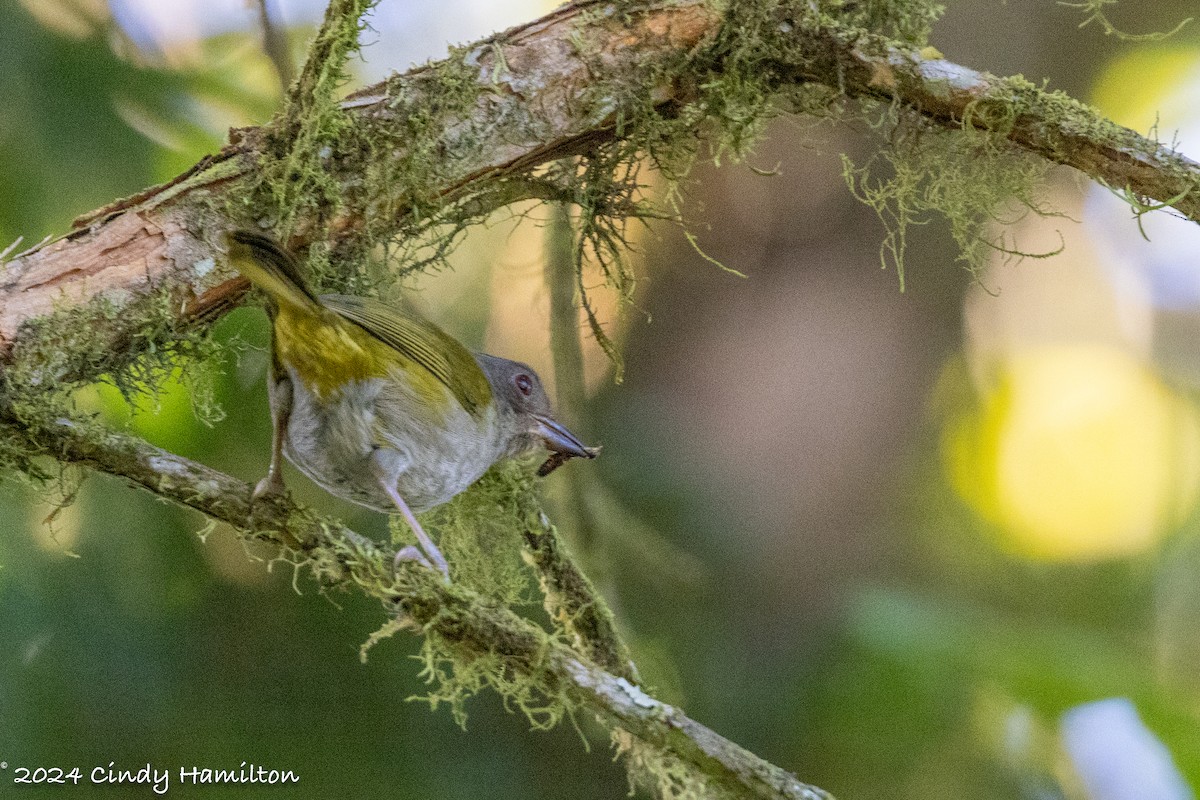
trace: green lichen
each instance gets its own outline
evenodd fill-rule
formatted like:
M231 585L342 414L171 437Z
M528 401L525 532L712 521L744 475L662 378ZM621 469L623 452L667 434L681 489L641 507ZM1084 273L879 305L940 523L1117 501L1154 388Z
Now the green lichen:
M847 24L919 48L927 44L934 24L940 19L945 10L943 4L926 0L822 0L821 7L823 12L843 24Z
M55 472L43 458L45 454L31 443L20 425L0 424L0 473L6 478L16 478L36 487L44 486L53 479Z
M487 89L482 83L476 55L464 48L454 48L446 60L428 66L406 83L407 91L387 100L388 113L396 124L374 138L363 137L360 142L362 163L364 167L361 195L366 209L366 235L374 242L385 241L395 234L397 221L403 213L419 222L439 215L446 204L433 189L447 184L440 165L481 147L481 133L466 127L447 138L447 122L464 118Z
M383 126L367 123L343 110L331 91L337 82L325 84L322 96L310 103L311 114L297 117L297 132L289 136L276 135L262 157L260 186L253 194L253 203L274 210L260 217L286 236L301 215L312 228L305 237L315 243L306 254L309 277L314 286L326 290L364 294L387 293L398 277L416 270L440 266L467 226L480 218L466 197L446 199L433 188L449 184L443 172L449 156L481 146L482 133L463 127L452 141L444 137L452 121L464 118L487 87L481 83L475 54L459 47L447 59L389 83L379 106L393 124ZM396 269L375 269L390 259L395 241L404 241L406 254L428 241L434 256L414 265L407 259ZM337 250L326 247L325 226L347 208L355 210L352 228L339 230ZM357 37L350 26L340 26L341 36ZM495 184L479 191L494 191ZM341 48L343 58L351 51Z
M618 313L632 307L637 275L629 260L628 222L664 218L684 225L679 190L701 156L717 164L743 159L762 135L771 119L785 112L840 119L858 116L836 89L794 80L795 65L821 56L804 51L805 39L792 35L797 25L861 26L916 47L923 46L943 7L927 0L878 0L800 4L778 0L731 0L722 6L728 22L708 45L662 63L639 81L598 87L582 104L617 109L613 123L617 137L554 169L579 209L576 245L577 295L593 336L615 365L615 380L621 381L621 358L605 322L597 316L584 275L597 267L606 287L619 297ZM616 3L617 14L608 4L580 16L573 44L582 57L588 59L592 28L629 25L646 11ZM647 163L664 179L666 184L657 198L648 193L638 175ZM660 87L681 80L687 81L678 101L662 104Z
M352 124L338 103L338 93L347 80L346 63L359 46L359 36L365 27L364 16L378 0L332 0L327 9L324 23L310 47L304 70L290 90L287 105L271 127L264 155L260 162L262 173L261 187L279 214L274 226L282 232L289 233L301 212L322 224L341 207L341 186L330 169L333 152L343 141Z
M19 474L42 483L56 474L41 467L38 456L46 455L21 430L43 427L62 417L79 418L76 400L79 390L99 381L116 387L134 410L155 404L157 392L167 381L178 381L187 386L197 417L209 424L221 418L222 411L214 398L213 387L224 349L201 330L180 325L175 302L168 290L161 290L119 305L104 297L96 297L81 306L60 309L24 323L9 360L0 373L0 415L17 425L0 436L0 471ZM83 418L80 430L88 429Z
M619 384L623 378L623 362L619 349L597 312L590 295L591 289L585 279L589 265L595 265L608 288L614 291L622 306L632 304L638 278L629 258L631 248L625 227L630 219L644 219L660 214L641 195L643 188L639 180L641 161L629 154L624 143L595 147L590 154L580 159L581 165L574 175L574 200L579 210L579 223L574 232L572 255L576 280L575 294L583 310L592 335L614 366L614 380ZM623 207L622 211L614 211L614 205Z
M522 557L524 528L529 496L535 493L532 469L526 464L508 459L496 465L471 487L448 502L423 514L420 521L436 536L440 548L450 564L452 579L508 607L528 605L532 600L532 584L530 572ZM401 517L393 516L393 537L402 543L410 543L411 536Z
M1010 147L1000 130L977 130L969 121L959 130L946 130L926 124L918 118L892 118L891 144L859 165L843 154L843 176L854 195L878 214L886 232L880 249L882 266L895 268L903 291L908 235L914 226L926 224L937 215L944 218L959 249L959 260L976 275L993 255L1000 254L1006 257L1042 257L1050 253L1023 253L1007 231L1024 213L1052 214L1038 203L1035 190L1041 185L1049 165L1044 161Z
M451 566L452 591L471 590L496 609L532 609L533 577L524 554L524 532L538 522L530 517L541 515L533 464L527 460L507 460L496 465L465 493L421 516L422 524L432 533ZM467 718L466 701L486 687L499 694L507 709L523 714L536 729L553 727L575 708L558 681L538 659L520 655L521 665L512 664L513 654L531 650L528 641L512 646L503 641L493 641L490 649L480 649L475 638L470 647L447 631L458 631L459 621L445 617L444 609L420 626L424 636L421 674L430 685L429 692L417 698L429 703L434 710L445 704L458 724L465 726ZM551 632L530 626L526 633L536 640L533 649L543 653L552 641L563 641L567 634L557 620L552 620ZM385 626L364 644L364 652L380 640L413 622L403 620ZM393 535L401 543L410 543L411 534L397 516L393 520ZM421 607L421 600L410 601Z
M183 378L207 383L211 375L203 365L218 357L221 350L206 334L181 324L171 292L160 290L119 305L99 295L78 307L63 308L24 323L17 344L3 372L3 398L8 408L62 408L72 393L99 377L117 387L129 400L150 394L163 380L182 369Z
M506 711L522 714L534 729L549 730L574 713L576 705L567 694L560 681L545 664L522 665L522 669L511 669L501 644L485 652L467 651L436 631L426 630L420 658L423 667L420 674L431 688L427 694L411 699L428 703L432 711L447 704L456 723L465 729L467 718L466 701L487 687L500 695ZM552 639L547 634L543 641L547 646Z
M1134 34L1122 31L1109 20L1107 9L1117 4L1119 0L1081 0L1077 2L1067 2L1059 0L1059 4L1082 12L1086 16L1078 27L1083 28L1094 23L1099 26L1105 35L1112 36L1123 41L1138 42L1155 42L1164 40L1175 35L1191 22L1193 18L1185 18L1169 31Z
M714 784L704 774L663 748L650 746L622 729L618 728L612 731L612 741L618 757L623 757L626 762L631 795L640 789L661 800L733 800L735 795Z
M741 158L779 109L774 106L771 76L764 74L756 32L760 24L778 24L760 4L732 4L728 14L739 19L737 26L727 26L716 43L695 53L682 54L643 75L641 80L597 87L580 102L584 108L616 109L612 122L615 138L596 144L581 156L556 163L549 173L578 210L574 248L577 298L594 339L614 363L617 382L623 377L620 352L605 322L599 316L585 275L594 269L618 299L618 315L632 306L638 278L629 257L628 223L662 218L682 223L678 190L700 156L707 132L710 159ZM580 15L573 43L583 60L600 58L589 51L600 30L630 26L644 11L618 5L602 7ZM694 84L694 97L687 102L662 105L659 89L682 75ZM641 172L648 164L667 184L657 198L648 191ZM743 19L747 11L762 12L760 20Z
M263 187L285 232L302 207L319 228L307 258L313 283L324 289L388 295L398 275L441 267L467 229L489 213L506 184L528 190L535 179L578 208L576 251L577 296L594 338L615 364L619 382L622 362L608 322L599 317L584 275L594 269L619 300L618 315L631 307L638 279L629 257L628 222L664 218L681 222L678 188L702 153L715 162L744 158L770 119L784 111L843 117L847 112L836 90L797 83L772 65L796 61L797 37L788 36L799 15L808 23L870 26L903 42L921 45L942 8L928 0L899 0L846 3L834 0L810 5L760 0L734 0L723 5L730 21L712 42L619 85L598 84L579 106L596 110L597 122L607 115L616 135L536 176L532 172L477 181L465 193L446 198L432 189L454 184L440 171L495 139L493 130L479 130L472 111L487 93L510 91L502 37L471 49L454 49L448 59L388 83L378 105L392 125L364 125L338 107L332 94L338 80L326 79L303 108L308 116L289 112L289 126L263 158ZM623 3L598 4L579 13L572 42L580 58L600 61L599 44L651 12ZM324 247L319 229L342 208L356 209L353 231L340 230L336 253ZM501 122L514 140L536 139L541 134L536 114L517 110ZM357 27L344 24L332 28L330 51L342 59L356 47ZM667 181L657 202L647 191L640 172L648 164ZM661 104L661 87L682 77L690 84L681 101Z

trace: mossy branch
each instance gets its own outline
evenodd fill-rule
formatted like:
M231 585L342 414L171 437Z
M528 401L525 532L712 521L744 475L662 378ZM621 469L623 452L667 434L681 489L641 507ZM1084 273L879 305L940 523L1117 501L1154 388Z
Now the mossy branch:
M714 796L754 797L775 800L828 800L829 794L798 781L793 775L761 759L686 716L681 710L659 701L625 679L605 671L527 620L459 585L446 585L432 572L415 565L392 566L395 553L350 530L336 520L317 515L283 498L251 503L251 486L213 469L161 449L135 437L99 427L93 422L62 418L34 426L0 416L0 436L21 438L42 454L100 471L233 527L240 537L277 544L285 558L307 568L325 588L356 590L381 601L389 612L454 649L465 659L485 655L501 657L505 672L531 680L543 694L560 695L574 708L591 712L622 740L631 735L639 745L685 766L694 778Z
M828 86L832 95L881 100L951 130L967 125L992 131L1017 148L1075 169L1130 196L1171 204L1180 214L1200 221L1200 165L1157 142L1116 125L1084 105L1016 78L999 78L938 58L927 58L923 50L814 12L811 0L736 0L723 10L712 0L627 0L618 4L577 1L538 20L458 50L450 57L356 92L342 101L337 120L345 123L329 152L316 148L331 193L342 199L335 216L316 206L293 205L291 245L302 248L323 236L331 246L365 236L375 239L416 229L434 206L474 201L511 177L526 181L537 167L607 142L646 134L634 121L645 118L648 104L661 118L682 122L676 138L697 137L704 121L721 127L753 126L754 118L735 120L727 97L712 94L732 81L750 81L746 93L760 98L758 118L777 111L772 100L800 86ZM119 306L149 291L171 292L181 321L208 320L237 301L244 284L224 271L214 231L264 221L260 163L286 155L271 147L289 125L287 116L266 126L237 131L231 144L176 179L83 216L71 233L8 260L0 281L0 362L13 356L23 322L103 293ZM111 328L95 332L116 342L133 338L117 317ZM327 90L330 76L321 74L297 80ZM615 20L602 11L619 7Z
M634 682L638 681L637 671L626 646L618 634L612 613L596 591L592 583L565 551L558 533L541 512L525 528L524 536L531 560L539 572L547 610L572 638L574 648L605 670L619 678Z

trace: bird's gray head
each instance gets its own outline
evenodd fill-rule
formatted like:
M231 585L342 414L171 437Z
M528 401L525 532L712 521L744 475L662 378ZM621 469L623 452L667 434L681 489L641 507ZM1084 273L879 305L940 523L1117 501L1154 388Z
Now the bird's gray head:
M499 416L499 422L509 455L516 455L542 444L550 450L568 457L594 458L597 451L587 447L573 434L553 418L548 397L541 381L536 372L526 364L478 352L475 357L488 379L493 391Z

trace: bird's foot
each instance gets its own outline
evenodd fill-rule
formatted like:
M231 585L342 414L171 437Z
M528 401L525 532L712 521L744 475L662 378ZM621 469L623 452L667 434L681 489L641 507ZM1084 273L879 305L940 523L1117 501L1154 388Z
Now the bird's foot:
M429 547L424 550L425 554L428 556L428 560L432 563L432 567L439 571L442 575L445 583L450 584L450 577L448 564L441 552L430 540L428 543Z
M251 498L253 502L268 497L281 497L286 495L286 487L279 472L269 472L268 475L261 479L256 485Z
M430 570L434 570L435 568L428 558L414 545L407 545L399 550L396 554L394 561L394 566L399 567L402 563L409 562L415 562Z
M411 509L397 490L394 478L388 477L388 473L381 459L383 450L377 448L372 455L372 463L376 471L381 487L393 502L413 532L421 549L410 546L401 549L400 554L410 550L418 554L421 558L408 560L417 560L427 566L440 572L446 584L450 583L448 564L436 545L424 530ZM397 560L401 559L398 553Z
M394 564L397 568L404 562L415 562L432 571L437 571L441 573L446 584L450 583L448 567L444 559L439 558L435 564L421 549L414 545L407 545L398 551L394 560Z

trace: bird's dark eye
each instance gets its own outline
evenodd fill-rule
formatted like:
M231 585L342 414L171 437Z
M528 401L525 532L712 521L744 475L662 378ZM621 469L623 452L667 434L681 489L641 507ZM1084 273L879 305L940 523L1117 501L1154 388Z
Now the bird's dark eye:
M523 373L517 375L514 379L515 386L524 396L528 396L532 393L533 387L533 379L528 375Z

